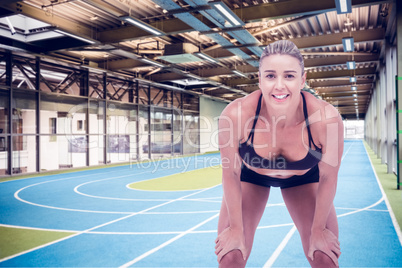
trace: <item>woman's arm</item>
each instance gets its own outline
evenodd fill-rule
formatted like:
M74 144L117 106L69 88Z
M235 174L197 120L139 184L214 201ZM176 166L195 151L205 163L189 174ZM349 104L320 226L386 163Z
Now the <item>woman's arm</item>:
M227 209L228 215L229 227L222 231L216 240L216 253L218 256L218 263L224 255L233 250L238 249L242 252L243 257L245 260L247 254L245 246L245 241L243 231L242 204L242 197L240 177L241 163L238 154L238 147L241 133L238 133L240 129L238 124L241 124L241 120L240 111L235 102L228 106L222 114L219 120L219 144L222 162L222 174L223 196Z
M323 148L323 155L319 164L320 176L320 180L317 193L315 212L311 231L310 246L308 256L313 260L315 251L319 250L327 254L338 266L338 258L340 253L339 242L336 236L330 231L326 227L328 216L333 206L337 185L338 173L341 161L343 150L343 125L342 120L337 110L328 104L325 108L324 117L321 122L320 135L320 142Z

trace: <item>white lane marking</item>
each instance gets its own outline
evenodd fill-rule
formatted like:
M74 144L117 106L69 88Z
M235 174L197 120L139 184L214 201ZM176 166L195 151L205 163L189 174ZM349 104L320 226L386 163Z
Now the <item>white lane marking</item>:
M348 148L344 153L341 159L341 163L343 161L347 154L348 153L355 142L352 142L350 146Z
M14 197L18 200L24 203L26 203L35 206L47 208L52 209L68 211L83 212L93 213L110 214L130 214L134 212L107 211L99 211L93 210L77 209L67 208L52 206L31 202L20 197L19 195L22 191L35 186L47 183L59 181L64 180L71 179L71 177L67 177L69 178L63 178L55 180L40 182L41 183L32 184L22 188L15 192ZM150 202L154 201L161 202L166 202L171 201L176 199L139 199L133 201L139 201L144 202L148 201ZM101 179L103 180L121 178L126 177L133 176L133 174L129 174L129 175L118 176L110 178L105 179ZM105 174L103 173L98 173L101 174ZM80 177L84 177L86 176L82 176Z
M175 234L179 234L183 232L183 231L149 232L112 232L114 231L109 232L91 231L90 234L111 235L156 235ZM43 231L64 232L69 232L76 233L82 230L72 230L52 229L36 227L29 227L13 225L4 224L0 224L0 226L5 227L11 228L26 229ZM374 203L362 209L355 209L355 211L341 214L336 217L341 217L348 216L352 214L357 213L364 211L379 212L389 212L387 211L371 209L370 208L375 206L379 204L383 201L382 197L381 199ZM257 230L264 229L275 228L289 226L293 226L293 223L282 223L284 224L279 224L263 226L258 226ZM192 231L191 234L212 233L217 233L216 229L212 230ZM145 212L140 214L146 215L159 214L161 213L155 212ZM215 213L220 212L217 210L215 211L205 211L205 213ZM178 212L179 214L183 212ZM193 213L198 213L197 211Z
M399 241L402 247L402 232L391 206L387 197L380 181L378 177L370 157L367 151L365 146L363 144L366 154L370 162L371 167L373 172L375 175L377 182L382 194L389 212L394 228L398 237Z
M193 227L181 233L173 238L158 246L137 257L131 261L126 263L119 267L121 268L125 268L130 266L145 258L159 250L165 247L179 239L184 236L190 233L194 230L214 219L218 217L220 213L218 213L213 216L200 223Z
M117 219L104 223L77 233L54 241L47 243L31 249L12 255L2 259L0 259L0 263L5 261L25 254L45 247L58 243L63 241L80 235L85 233L89 233L94 230L117 222L134 216L166 205L190 196L192 196L214 188L215 187L210 187L212 188L207 188L202 190L176 199L145 209L139 212L133 213Z
M296 228L293 224L293 226L290 230L286 235L279 245L275 250L271 256L264 265L263 268L268 268L272 267L272 266L283 250L286 246L289 241L295 232L296 230Z
M293 227L292 228L285 237L268 260L264 265L263 267L266 268L272 267L272 266L278 257L292 237L296 230L296 227L292 223ZM347 216L364 211L366 211L373 207L377 206L379 204L383 201L384 201L384 197L382 197L376 202L364 208L358 209L355 211L350 212L338 215L337 214L337 218Z
M4 224L0 224L0 227L12 228L17 229L22 229L31 230L40 231L57 232L66 232L73 233L80 232L77 230L72 230L54 229L48 228L32 227L22 226L14 225Z

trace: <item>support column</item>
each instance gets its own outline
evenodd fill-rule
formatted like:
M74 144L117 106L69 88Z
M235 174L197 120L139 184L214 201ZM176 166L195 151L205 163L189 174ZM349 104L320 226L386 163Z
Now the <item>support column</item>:
M41 171L40 166L41 168L40 157L41 150L40 145L40 118L41 120L40 113L40 104L41 100L40 89L40 73L41 63L40 65L41 60L40 57L36 57L36 63L35 61L36 67L36 73L35 88L37 92L36 93L36 112L35 110L36 116L36 131L35 129L36 137L36 172L40 172Z
M397 40L397 69L396 84L397 112L398 110L397 117L397 189L400 189L401 183L402 159L402 118L402 114L399 112L402 107L402 5L401 1L395 1L396 11L396 22L397 26L396 28L397 34L396 32Z

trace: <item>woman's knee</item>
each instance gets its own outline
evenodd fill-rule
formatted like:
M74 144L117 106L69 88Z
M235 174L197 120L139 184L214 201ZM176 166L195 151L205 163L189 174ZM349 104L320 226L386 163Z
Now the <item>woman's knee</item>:
M312 268L328 268L337 267L330 257L326 254L318 250L314 252L314 261L310 261L312 260L308 257Z
M219 268L241 268L245 267L247 260L244 260L241 252L239 251L241 250L234 250L227 253L227 254L223 256L219 265Z

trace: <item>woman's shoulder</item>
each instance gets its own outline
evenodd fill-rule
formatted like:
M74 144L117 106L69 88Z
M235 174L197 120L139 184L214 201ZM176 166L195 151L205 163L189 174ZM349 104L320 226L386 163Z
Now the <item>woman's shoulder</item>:
M321 145L326 142L326 137L328 129L333 129L333 127L337 125L339 129L343 129L343 125L342 118L337 109L331 104L321 99L317 98L312 94L307 92L303 92L306 99L308 114L309 123L311 127L313 133L318 133L318 139Z
M228 104L223 111L221 115L222 116L226 116L231 118L235 118L239 119L238 117L246 118L250 116L255 114L255 113L259 98L261 94L260 90L253 92L246 96L237 99Z
M340 117L340 115L337 109L331 104L321 99L316 97L310 93L308 92L302 92L305 97L307 105L309 117L312 116L318 116L322 117L323 116L328 119L329 118Z

